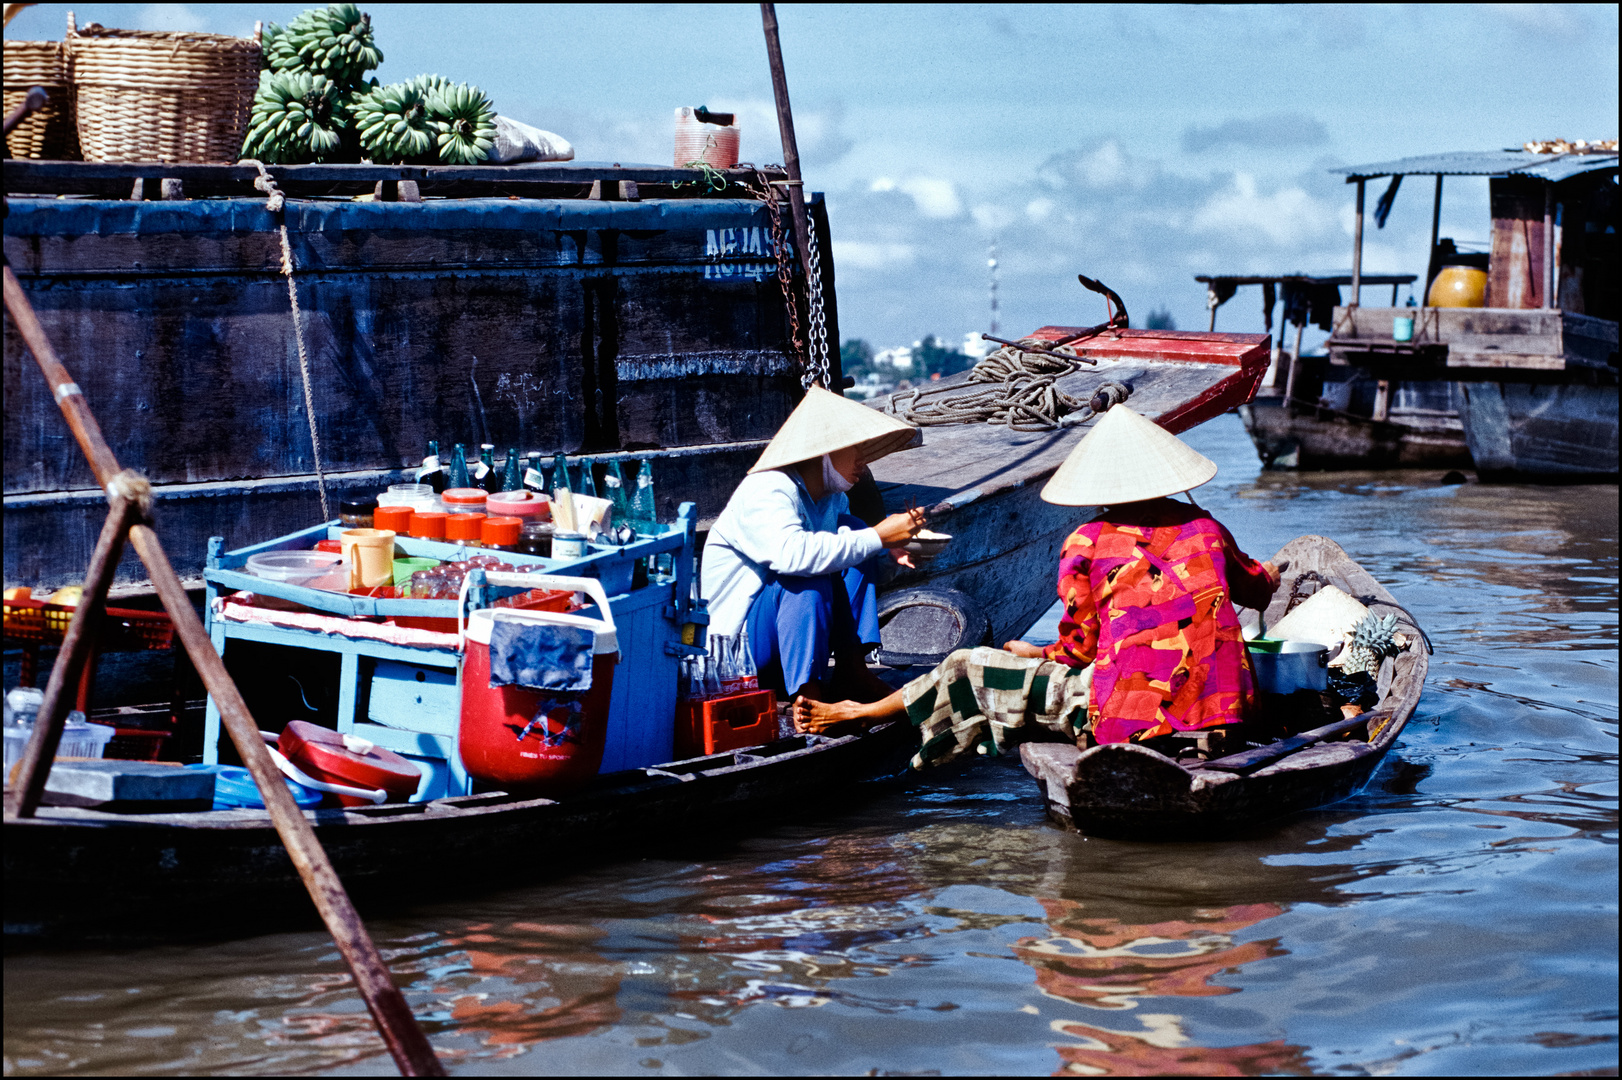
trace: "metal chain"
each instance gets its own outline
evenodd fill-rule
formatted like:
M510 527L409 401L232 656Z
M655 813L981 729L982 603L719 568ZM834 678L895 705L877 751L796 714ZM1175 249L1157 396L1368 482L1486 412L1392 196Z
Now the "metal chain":
M757 199L764 204L768 212L771 241L776 264L776 274L783 297L789 322L789 334L794 356L802 371L802 385L809 385L807 356L802 337L797 303L794 294L792 262L786 257L787 245L781 218L781 209L776 192L762 170L755 168L755 184L746 186Z
M321 449L313 402L312 381L294 275L295 268L285 216L280 223L279 231L282 259L280 271L286 276L299 359L304 401L309 429L323 521L331 521L331 515L321 459ZM267 210L273 213L281 213L285 205L285 197L260 161L248 159L241 164L253 164L260 174L254 181L254 186L267 194Z
M820 249L815 224L808 216L807 231L808 252L806 262L809 317L809 337L808 362L801 382L807 389L814 384L830 390L831 378L828 335L820 274Z

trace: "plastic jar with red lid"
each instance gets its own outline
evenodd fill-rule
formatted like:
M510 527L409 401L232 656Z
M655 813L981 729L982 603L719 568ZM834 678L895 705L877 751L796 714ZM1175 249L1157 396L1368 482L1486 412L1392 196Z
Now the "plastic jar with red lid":
M481 545L483 526L487 516L482 513L452 513L445 520L445 541L464 547L477 547Z
M480 541L482 547L506 551L517 551L524 519L514 516L486 516L482 523Z
M446 539L446 523L450 516L448 513L440 511L414 511L410 519L409 532L412 537L424 539L441 540Z

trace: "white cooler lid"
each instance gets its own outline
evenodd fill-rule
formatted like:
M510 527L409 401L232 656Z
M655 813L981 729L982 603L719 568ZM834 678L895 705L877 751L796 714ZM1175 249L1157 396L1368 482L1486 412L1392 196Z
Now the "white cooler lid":
M616 628L605 621L568 613L500 608L486 608L470 612L466 629L467 639L486 646L489 645L494 623L498 618L504 622L531 623L583 627L595 631L594 654L618 653Z

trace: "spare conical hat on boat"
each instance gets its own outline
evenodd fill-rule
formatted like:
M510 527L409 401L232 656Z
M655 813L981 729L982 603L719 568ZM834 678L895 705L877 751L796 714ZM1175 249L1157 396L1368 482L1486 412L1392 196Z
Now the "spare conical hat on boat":
M812 386L763 452L762 456L748 472L755 473L798 463L853 446L861 448L862 460L870 462L909 445L918 431L914 427L865 405Z
M1116 405L1103 415L1062 464L1040 493L1045 501L1061 505L1113 505L1169 495L1189 490L1210 481L1218 471L1217 465L1162 428L1124 405Z

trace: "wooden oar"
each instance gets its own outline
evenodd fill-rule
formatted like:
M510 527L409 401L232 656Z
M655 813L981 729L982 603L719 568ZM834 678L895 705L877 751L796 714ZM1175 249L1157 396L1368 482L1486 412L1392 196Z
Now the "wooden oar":
M444 1069L412 1015L311 826L292 797L259 734L258 727L202 625L148 518L149 486L137 474L121 469L81 391L61 362L9 265L4 267L4 303L27 347L33 354L81 448L113 505L94 556L86 590L65 639L47 694L21 768L18 787L6 800L6 818L31 816L45 783L66 713L68 680L81 669L95 636L93 621L102 605L117 562L118 541L125 532L144 564L180 639L220 712L239 754L255 780L273 824L347 964L401 1074L445 1076Z
M1389 719L1388 712L1373 712L1361 714L1260 747L1198 764L1195 768L1238 773L1248 773L1312 745L1383 718Z

